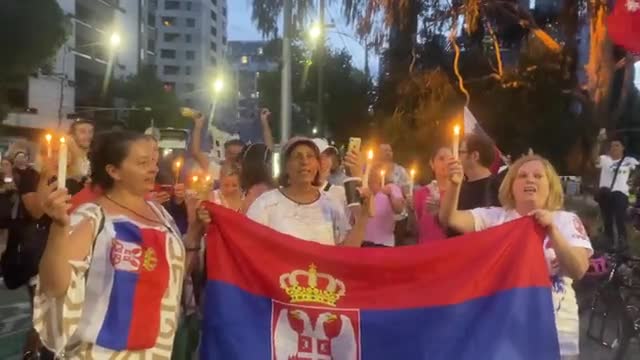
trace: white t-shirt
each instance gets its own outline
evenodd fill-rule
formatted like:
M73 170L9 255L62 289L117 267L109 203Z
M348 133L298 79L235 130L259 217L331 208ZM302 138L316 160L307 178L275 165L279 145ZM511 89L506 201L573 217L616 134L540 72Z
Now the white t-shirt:
M246 214L250 219L283 233L305 240L327 245L335 245L342 242L351 228L343 207L332 200L321 190L318 200L308 204L300 204L286 197L278 188L264 193L251 204Z
M631 173L639 163L634 157L624 157L619 169L615 182L611 191L618 191L628 195L629 193L629 188L628 181ZM615 172L620 160L613 160L609 155L601 155L599 159L598 167L601 167L599 186L609 188L613 180Z
M342 207L347 208L347 203L346 194L344 186L336 185L329 185L326 182L320 189L332 200ZM328 189L327 191L327 187L329 187Z
M552 294L561 355L579 355L579 323L578 308L575 293L572 287L572 280L562 274L561 270L557 266L552 265L556 257L555 251L548 245L549 238L547 235L543 244L544 251L549 271L554 283ZM584 248L590 251L589 257L593 252L590 241L582 223L578 216L572 213L564 211L554 211L553 216L553 222L571 246ZM471 210L475 224L475 230L479 231L517 219L521 217L515 210L498 207L480 208Z

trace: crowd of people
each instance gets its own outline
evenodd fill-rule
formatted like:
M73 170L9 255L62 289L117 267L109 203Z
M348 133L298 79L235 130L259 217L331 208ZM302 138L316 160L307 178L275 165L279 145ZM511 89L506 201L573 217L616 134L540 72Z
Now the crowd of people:
M273 229L299 239L332 246L371 247L391 247L403 244L409 233L415 233L419 244L442 241L464 233L479 231L525 216L533 216L547 233L543 246L553 287L553 297L557 328L563 359L577 359L579 348L578 308L571 283L586 273L593 250L587 233L577 215L563 210L563 190L558 174L548 160L536 155L523 156L498 174L491 171L496 149L491 139L471 133L461 141L456 159L449 144L443 143L433 147L428 165L433 172L433 181L415 186L407 170L395 162L391 144L379 143L371 170L364 172L366 160L356 148L343 155L325 139L294 137L281 147L281 170L277 180L273 178L272 159L274 144L268 124L269 110L263 110L260 115L265 137L264 143L245 144L236 139L225 144L225 160L216 163L199 147L205 117L195 112L191 147L187 149L198 165L193 171L212 180L204 191L191 191L170 167L176 159L164 160L155 137L121 130L101 133L93 139L93 124L87 120L74 122L68 136L71 144L66 185L57 184L55 154L31 154L26 147L15 146L1 163L4 182L0 187L2 225L9 242L2 261L2 275L14 288L27 287L33 299L34 329L25 348L25 358L52 358L54 353L69 358L97 358L133 355L142 358L190 358L195 350L193 343L173 341L188 315L197 314L202 284L203 234L211 216L200 203L210 201ZM623 155L622 144L613 141L609 155L600 156L602 189L599 199L607 233L625 239L624 227L617 222L629 188L623 187L637 161ZM368 187L359 187L360 204L348 204L344 186L347 171L352 179L368 175ZM40 246L32 251L21 251L21 245L32 242ZM34 232L20 231L33 226Z

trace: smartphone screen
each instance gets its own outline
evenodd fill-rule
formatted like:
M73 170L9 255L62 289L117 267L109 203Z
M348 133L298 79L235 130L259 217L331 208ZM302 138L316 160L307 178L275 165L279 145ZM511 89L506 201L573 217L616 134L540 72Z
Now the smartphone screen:
M349 152L354 151L358 152L360 151L361 143L361 138L356 137L352 137L349 139L348 150Z
M13 182L13 179L10 177L5 177L4 179L4 183L9 183Z

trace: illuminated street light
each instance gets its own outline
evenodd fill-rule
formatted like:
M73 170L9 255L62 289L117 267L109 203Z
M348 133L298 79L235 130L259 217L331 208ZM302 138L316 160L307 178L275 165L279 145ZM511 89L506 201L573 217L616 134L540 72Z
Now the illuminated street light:
M309 33L311 39L315 41L316 40L322 35L322 27L320 24L316 23L310 28Z
M220 78L219 78L215 80L213 84L213 89L216 94L221 92L224 88L224 81Z
M119 34L114 32L110 37L109 42L111 47L115 49L116 48L118 48L121 42L121 38Z

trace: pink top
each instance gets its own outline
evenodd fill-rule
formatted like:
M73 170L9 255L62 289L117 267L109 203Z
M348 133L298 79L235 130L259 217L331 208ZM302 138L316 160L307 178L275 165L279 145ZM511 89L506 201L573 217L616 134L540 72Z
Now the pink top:
M375 213L374 217L370 218L366 226L365 241L380 245L391 247L395 245L394 229L395 225L394 212L391 202L391 198L403 198L402 190L396 184L388 184L391 190L390 196L385 195L384 193L380 191L376 193L373 199L375 203Z
M414 195L414 207L417 221L418 231L418 243L420 244L432 241L447 239L446 233L439 223L437 217L437 213L432 213L429 208L435 206L439 207L442 194L439 189L435 181L417 190ZM427 205L429 202L430 206Z

